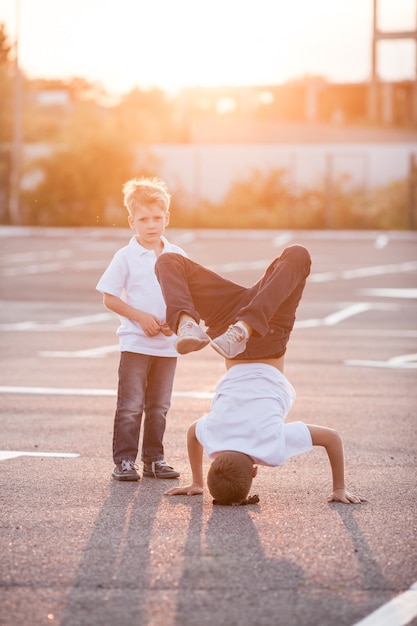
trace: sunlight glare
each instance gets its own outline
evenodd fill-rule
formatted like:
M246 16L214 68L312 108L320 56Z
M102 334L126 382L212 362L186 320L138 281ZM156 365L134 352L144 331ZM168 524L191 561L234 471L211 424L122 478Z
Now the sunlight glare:
M213 0L209 3L186 0L156 0L141 2L134 0L59 0L1 0L0 23L6 15L12 39L16 36L15 6L20 1L19 53L22 67L30 78L58 78L65 80L75 76L83 77L92 82L99 82L112 93L125 93L136 87L145 89L156 87L174 93L183 87L214 87L277 84L307 76L324 76L328 81L353 82L367 80L370 75L370 53L372 14L372 2L363 0L273 0ZM380 0L380 28L415 29L415 0ZM382 76L413 79L415 54L400 45L391 53L381 54Z

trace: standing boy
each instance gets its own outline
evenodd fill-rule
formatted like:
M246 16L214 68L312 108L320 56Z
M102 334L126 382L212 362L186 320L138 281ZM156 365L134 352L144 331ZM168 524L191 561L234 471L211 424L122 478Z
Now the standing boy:
M131 179L123 186L124 204L127 209L129 226L135 233L128 245L117 251L108 267L97 284L97 290L103 293L104 306L120 316L121 324L117 332L120 342L120 355L118 391L113 434L113 458L115 466L112 476L119 481L136 481L140 479L136 466L142 418L145 414L141 455L144 476L159 478L177 478L180 474L165 462L163 440L166 424L166 416L170 406L177 357L174 334L166 324L166 308L162 293L154 271L156 259L168 252L185 255L182 249L168 242L163 235L169 220L170 195L164 182L156 178Z

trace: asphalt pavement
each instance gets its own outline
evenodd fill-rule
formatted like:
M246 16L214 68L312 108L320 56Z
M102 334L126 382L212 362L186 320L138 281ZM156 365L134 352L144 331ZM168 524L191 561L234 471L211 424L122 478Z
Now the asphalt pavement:
M209 409L212 393L225 368L221 358L210 348L180 357L165 439L166 460L182 473L179 482L144 478L138 484L112 481L111 443L118 368L117 318L104 308L94 286L116 250L131 238L128 230L2 228L0 232L0 374L0 625L129 626L351 626L355 624L393 626L417 623L417 514L416 464L417 382L417 233L401 232L167 231L167 236L192 257L239 283L250 285L286 244L301 243L308 247L314 261L287 353L285 372L298 393L289 419L337 428L345 441L347 487L368 499L363 505L327 504L326 497L331 488L330 469L323 448L291 460L282 468L260 468L252 490L261 497L258 506L214 508L207 490L203 497L166 497L163 491L190 478L185 442L187 426Z

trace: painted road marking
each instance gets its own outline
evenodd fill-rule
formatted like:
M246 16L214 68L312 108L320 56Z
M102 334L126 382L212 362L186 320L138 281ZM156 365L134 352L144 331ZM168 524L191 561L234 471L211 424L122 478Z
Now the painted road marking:
M394 264L390 264L343 270L339 272L334 272L312 273L309 277L309 282L326 282L343 279L348 280L352 279L413 271L417 269L417 261L411 261ZM18 267L10 267L1 269L0 274L6 277L10 277L22 275L31 275L44 273L59 272L63 270L69 270L82 271L90 269L102 269L104 264L100 261L81 261L68 263L64 263L60 261L50 261L52 262L34 264ZM263 270L271 263L272 258L262 260L247 262L247 261L214 265L207 266L214 271L221 273L249 270Z
M7 254L4 256L3 261L4 264L9 263L23 263L26 265L30 263L34 262L38 260L53 260L57 258L64 259L70 259L73 255L73 250L69 249L62 249L54 251L48 251L44 250L36 252L22 252Z
M313 282L327 282L340 279L347 280L366 277L392 274L417 270L417 261L411 261L394 264L390 264L345 270L338 272L334 272L314 273L309 276L308 281Z
M0 461L8 460L14 458L25 456L36 457L45 457L68 458L75 458L81 455L77 453L66 453L44 452L36 452L14 451L0 451Z
M54 324L45 324L31 321L18 323L4 324L0 324L0 331L38 331L55 330L65 328L72 328L87 324L98 323L115 318L113 313L103 313L64 319ZM294 328L311 328L323 326L333 326L338 324L348 318L359 314L369 310L395 310L395 305L362 302L350 305L323 318L319 319L296 320ZM100 358L111 353L117 352L119 348L117 344L108 345L108 346L72 351L40 351L38 356L49 358Z
M343 364L350 366L375 367L383 368L404 369L417 369L417 353L412 354L401 355L384 361L362 360L345 360Z
M379 250L383 249L387 246L389 242L389 238L387 234L383 233L378 235L374 243L375 248Z
M65 358L100 358L112 353L119 351L119 345L111 345L109 346L104 346L96 348L72 351L41 351L37 354L42 357Z
M386 329L372 328L364 328L360 329L352 328L347 329L343 329L343 334L346 335L372 337L380 337L378 338L386 337L409 338L417 338L417 330Z
M417 289L407 289L385 288L373 288L369 289L362 289L359 291L365 295L369 295L379 297L398 298L413 299L417 299Z
M310 328L322 326L333 326L348 318L374 308L371 303L356 303L329 315L321 319L297 320L295 323L294 328Z
M101 269L102 270L104 266L102 261L82 261L66 263L59 261L50 261L52 262L34 264L17 267L8 267L0 270L0 274L5 277L10 277L26 275L32 275L36 274L60 272L64 270L68 272L69 270L76 271Z
M209 265L208 268L218 273L225 273L238 271L257 270L264 270L271 263L271 259L263 259L265 260L249 261L237 262L225 263L217 265Z
M341 310L331 314L322 319L313 319L301 321L297 320L293 328L312 328L322 326L333 326L353 316L372 309L392 310L392 305L383 305L367 303L358 303L348 306ZM111 345L96 348L72 351L41 351L37 354L42 357L65 358L99 358L119 350L118 345Z
M338 280L350 280L352 279L400 273L417 270L417 261L410 261L393 264L389 264L351 269L344 270L337 272L332 271L328 272L309 274L308 282L328 282ZM264 270L271 262L271 258L262 260L227 263L207 266L212 270L221 273L249 270Z
M40 387L30 387L0 386L0 394L36 395L48 395L71 396L88 396L113 397L117 395L117 391L114 389L97 389L75 388L62 388ZM186 391L174 391L172 395L178 398L205 399L211 399L214 394L210 392Z
M12 323L0 324L0 331L41 331L58 330L64 328L70 328L89 324L105 322L106 321L115 319L115 315L112 313L103 312L103 313L67 318L54 323L43 323L31 321Z
M365 618L360 621L355 623L354 626L405 626L410 623L413 618L417 616L417 581L408 590L387 603Z

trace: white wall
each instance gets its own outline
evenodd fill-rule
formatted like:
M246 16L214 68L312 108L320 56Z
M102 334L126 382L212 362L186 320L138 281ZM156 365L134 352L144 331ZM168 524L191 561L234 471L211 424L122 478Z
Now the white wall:
M287 170L287 182L295 187L320 187L324 185L329 165L330 154L334 182L342 177L345 186L356 185L370 189L386 185L394 181L407 179L410 154L417 154L417 142L409 143L371 144L325 144L245 145L239 144L225 145L154 145L149 150L159 159L158 175L165 180L171 190L182 189L195 198L206 198L213 201L220 201L233 181L247 179L254 168L263 171L282 168Z

